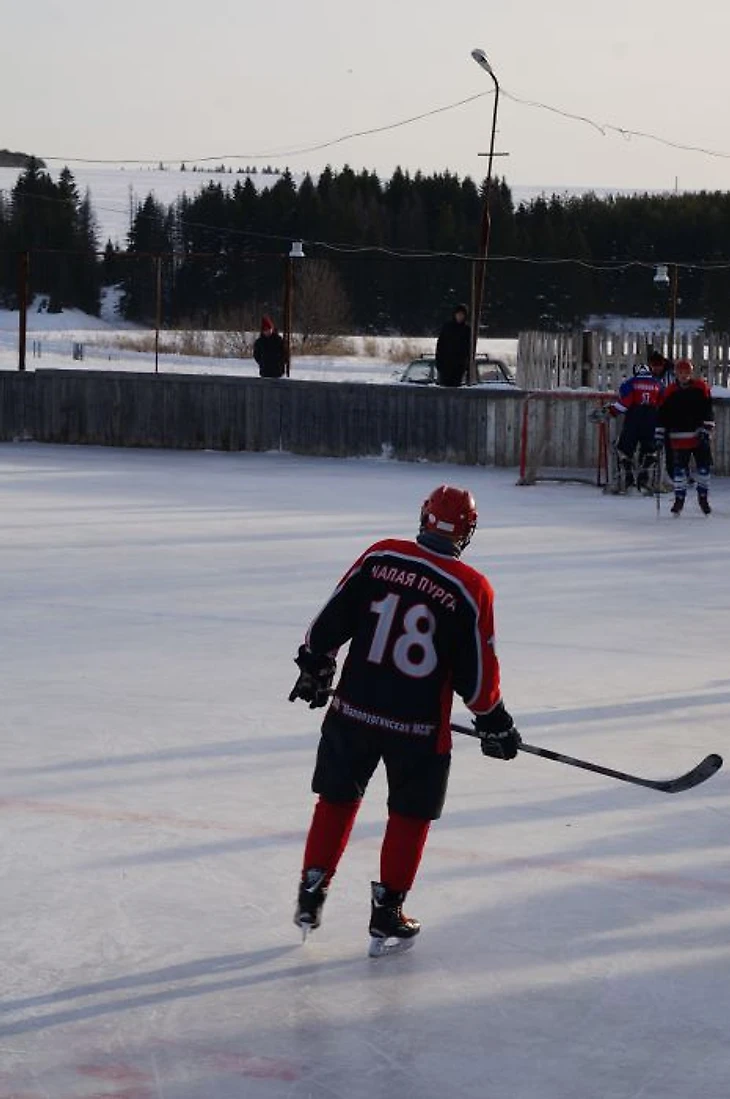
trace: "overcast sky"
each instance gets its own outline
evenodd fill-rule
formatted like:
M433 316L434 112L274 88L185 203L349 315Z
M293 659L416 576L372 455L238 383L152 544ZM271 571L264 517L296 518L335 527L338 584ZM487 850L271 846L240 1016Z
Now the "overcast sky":
M70 161L74 158L145 158L171 161L242 156L235 164L268 162L297 171L348 164L388 174L395 167L484 176L494 100L487 97L399 128L294 156L293 151L335 140L349 133L389 125L492 89L491 79L469 56L474 46L485 49L502 87L496 148L511 155L494 163L511 185L562 185L665 189L727 188L730 175L729 87L730 4L725 0L524 0L497 4L479 0L359 0L206 0L130 0L110 4L93 0L34 0L33 4L9 3L4 7L0 45L0 146ZM668 148L654 141L605 132L546 110L513 102L512 95L604 123L723 153L724 157Z

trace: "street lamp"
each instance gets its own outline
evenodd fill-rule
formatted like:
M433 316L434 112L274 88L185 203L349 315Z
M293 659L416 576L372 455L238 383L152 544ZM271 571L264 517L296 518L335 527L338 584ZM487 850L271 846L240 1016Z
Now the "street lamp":
M285 372L287 378L290 374L291 346L292 310L293 260L304 259L303 242L301 240L292 242L290 250L286 258L284 297L284 316Z
M469 382L474 385L477 381L476 362L476 355L479 330L491 225L490 208L491 185L499 94L500 90L498 81L483 49L473 49L471 55L478 65L488 73L494 83L495 91L490 143L479 241L478 258L473 267L472 310L472 343L469 370Z
M669 287L669 329L667 358L674 362L674 351L678 287L678 265L674 264L661 264L656 266L653 280L655 285Z

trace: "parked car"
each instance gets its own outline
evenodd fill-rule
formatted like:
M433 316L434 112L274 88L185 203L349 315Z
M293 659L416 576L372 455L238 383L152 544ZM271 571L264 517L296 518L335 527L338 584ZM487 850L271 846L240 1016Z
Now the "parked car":
M480 386L516 386L515 379L504 361L487 356L477 356L476 363L478 380L476 384ZM437 385L436 361L434 357L425 355L408 364L399 380L404 383L420 385Z

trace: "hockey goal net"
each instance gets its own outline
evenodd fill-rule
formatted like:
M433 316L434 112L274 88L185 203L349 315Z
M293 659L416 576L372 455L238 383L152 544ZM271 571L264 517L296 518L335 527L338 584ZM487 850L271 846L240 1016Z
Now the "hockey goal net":
M594 423L590 415L615 398L615 394L596 390L541 390L530 392L525 398L522 411L520 449L520 468L518 485L531 485L541 481L564 481L584 483L602 487L608 483L610 475L609 462L610 447L608 423Z

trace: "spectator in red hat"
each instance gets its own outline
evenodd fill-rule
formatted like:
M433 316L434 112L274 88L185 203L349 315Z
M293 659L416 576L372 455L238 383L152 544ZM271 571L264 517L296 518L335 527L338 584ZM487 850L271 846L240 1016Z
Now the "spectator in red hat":
M286 358L284 341L270 316L265 314L262 318L260 333L254 344L253 356L259 367L259 373L261 377L272 378L280 378L285 374Z

